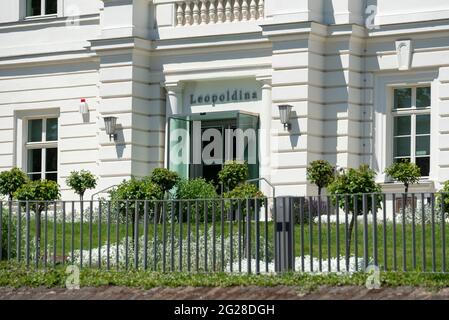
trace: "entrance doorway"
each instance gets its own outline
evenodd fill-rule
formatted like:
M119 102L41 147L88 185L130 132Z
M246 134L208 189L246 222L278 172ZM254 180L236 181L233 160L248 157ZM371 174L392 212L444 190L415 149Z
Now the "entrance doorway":
M259 159L258 155L259 137L258 133L259 125L259 115L235 111L229 112L217 112L196 114L185 116L174 116L170 118L168 143L169 149L169 169L177 172L182 177L186 179L204 178L218 186L218 174L228 160L242 159L248 163L250 180L259 178ZM235 132L241 132L245 133L237 144ZM215 141L217 135L222 138ZM239 150L243 144L243 151Z

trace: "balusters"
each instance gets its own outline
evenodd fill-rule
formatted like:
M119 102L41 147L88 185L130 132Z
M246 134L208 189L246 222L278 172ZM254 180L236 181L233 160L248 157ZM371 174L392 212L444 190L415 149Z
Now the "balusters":
M259 19L263 19L264 17L264 0L259 0L258 7L258 15Z
M226 4L225 9L226 22L231 22L232 20L232 10L231 1L227 0Z
M250 18L251 16L250 20L256 20L257 16L257 5L255 1L256 0L251 0L250 7Z
M191 25L193 20L191 6L191 2L187 0L184 14L185 18L185 24L186 26L190 26Z
M248 10L248 5L247 0L243 0L242 3L242 21L244 21L248 20L249 11Z
M244 21L253 21L265 18L264 17L264 0L186 0L182 1L176 1L175 11L175 22L176 26L204 25L220 23L227 22L225 23Z
M184 13L183 6L184 4L182 2L178 2L177 5L177 26L183 26L184 20Z
M209 10L209 23L215 24L216 22L216 12L215 1L211 1L210 3Z
M208 18L207 1L209 0L201 0L201 24L204 25L208 23Z
M194 1L193 12L193 24L195 25L199 25L200 19L200 10L198 4L198 0L196 0Z
M224 20L224 11L223 0L218 0L217 13L217 21L218 23L222 23Z
M241 14L240 9L241 9L239 0L236 0L234 4L233 12L234 16L234 21L240 21L241 19Z

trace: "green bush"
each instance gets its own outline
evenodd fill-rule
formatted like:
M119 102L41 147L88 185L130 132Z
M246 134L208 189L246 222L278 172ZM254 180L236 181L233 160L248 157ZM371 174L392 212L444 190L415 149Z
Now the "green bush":
M415 164L407 160L404 161L396 162L385 170L385 173L396 181L403 183L405 188L405 193L408 193L409 185L419 182L421 175L421 171L419 167Z
M246 162L232 161L225 163L222 170L219 172L218 177L219 181L228 189L226 190L232 190L240 184L245 182L248 178L249 174L249 170L248 166Z
M437 202L437 207L439 207L439 208L443 207L443 212L446 213L449 211L449 181L446 181L443 185L442 189L439 192L436 196ZM440 202L443 201L443 204Z
M322 160L318 160L310 163L307 169L307 180L314 184L318 187L318 194L320 197L322 189L327 187L334 179L335 173L335 169L328 161Z
M226 201L226 208L229 209L231 204L234 210L238 207L239 200L243 200L240 203L241 209L243 212L247 212L247 201L244 200L250 200L249 203L250 212L253 213L255 206L255 199L259 208L260 208L263 203L265 198L263 194L255 184L244 183L237 186L231 191L227 192L222 196L226 199L228 199L231 201Z
M211 220L213 207L215 204L216 210L217 215L218 213L218 204L219 206L218 195L214 185L202 178L198 178L193 180L181 180L178 184L176 194L176 198L180 200L199 200L197 201L193 201L189 204L186 202L182 202L183 219L185 221L187 214L189 205L190 207L190 218L195 220L196 214L196 207L198 204L198 209L199 219L204 222L204 214L206 206L208 210L208 220ZM218 199L216 200L214 204L214 199ZM210 201L203 201L208 200Z
M93 189L96 187L97 183L96 177L90 172L85 170L78 171L72 171L70 175L66 180L66 184L74 190L74 192L80 196L80 200L82 202L85 191L89 189Z
M8 256L8 251L7 253L8 245L8 233L9 217L8 210L3 210L2 221L2 242L1 246L2 254L2 260L7 260ZM13 259L17 257L17 235L18 221L15 216L11 217L10 250L10 259ZM21 225L21 236L24 240L25 231L25 227L23 223Z
M375 182L376 172L370 169L368 165L361 165L358 170L352 168L341 174L338 174L333 182L328 187L334 206L337 201L337 195L339 195L338 204L342 210L345 210L346 204L346 195L348 195L347 199L348 211L352 213L352 216L349 229L349 236L351 237L356 214L357 215L363 215L363 194L375 194L376 200L376 209L381 208L382 198L380 185ZM373 208L371 198L367 196L367 212L372 211ZM354 210L354 205L356 205L357 210Z
M166 192L171 190L180 180L180 178L178 174L177 173L164 168L157 168L152 171L152 172L150 179L153 183L159 186L159 187L162 191L162 196L164 196Z
M118 210L122 216L126 216L126 209L128 206L128 212L133 218L137 201L139 206L138 211L139 215L143 215L144 211L144 206L141 202L145 200L157 200L161 199L162 191L159 186L154 183L147 177L142 179L132 178L129 180L125 180L113 190L109 192L112 205L112 210L116 210L118 204Z
M14 194L15 198L20 201L42 201L42 203L39 203L38 212L40 212L45 208L44 202L48 202L56 200L60 198L60 192L58 184L56 182L49 180L37 180L35 181L29 181L25 184L20 187Z
M9 200L12 200L14 193L23 185L28 182L28 177L23 171L18 168L14 168L9 171L4 171L0 173L0 194L9 197Z

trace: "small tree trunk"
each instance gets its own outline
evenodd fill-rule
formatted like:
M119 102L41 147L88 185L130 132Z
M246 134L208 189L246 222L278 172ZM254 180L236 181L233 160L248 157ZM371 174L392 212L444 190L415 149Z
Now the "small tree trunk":
M322 190L322 187L318 187L318 195L321 199Z

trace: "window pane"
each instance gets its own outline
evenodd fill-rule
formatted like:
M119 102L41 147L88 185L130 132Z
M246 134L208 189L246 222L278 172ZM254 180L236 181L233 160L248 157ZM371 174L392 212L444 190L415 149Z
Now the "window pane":
M27 154L28 159L28 163L27 170L30 173L40 173L42 170L42 149L30 149L32 150L28 150L28 156Z
M395 158L394 161L395 163L406 162L410 162L410 158Z
M57 150L56 148L52 148L50 149L46 149L46 172L52 172L57 171Z
M416 156L421 156L430 155L430 136L422 136L416 138Z
M47 173L46 175L46 179L49 180L51 180L57 182L57 173Z
M396 136L409 135L411 134L411 116L405 116L401 117L395 117L394 120L395 121L394 128L394 135Z
M394 141L394 157L406 157L410 156L411 150L411 138L409 137L403 137L401 138L395 138Z
M46 14L56 14L57 12L57 0L46 0Z
M430 134L430 115L418 115L416 118L416 133L419 134Z
M429 87L423 87L421 88L417 88L417 92L416 103L417 108L429 107L431 104L431 88Z
M28 142L41 142L42 140L42 120L40 119L36 120L32 120L28 121Z
M411 108L411 103L412 89L410 88L404 88L400 89L395 89L394 92L394 108L398 109L403 108Z
M416 163L421 170L421 176L429 176L430 170L430 157L419 157L421 158L416 158Z
M54 118L55 119L47 119L46 136L46 140L49 141L56 141L58 138L58 119Z
M27 16L34 16L41 15L41 0L27 0Z
M41 180L41 173L37 173L39 174L28 174L28 176L31 180L35 181L37 180Z

